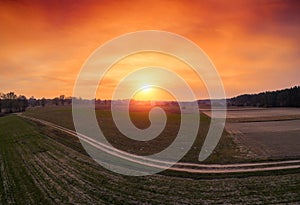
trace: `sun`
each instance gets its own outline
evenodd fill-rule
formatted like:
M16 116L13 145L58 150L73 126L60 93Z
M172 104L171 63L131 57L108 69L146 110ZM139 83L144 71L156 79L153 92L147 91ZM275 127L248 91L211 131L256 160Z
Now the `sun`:
M165 90L155 86L151 85L147 85L140 87L133 97L134 100L143 101L177 101L172 94Z
M141 92L145 93L149 93L154 89L150 86L149 85L145 86L141 88Z
M153 90L154 92L154 88L152 86L148 85L141 87L137 93L136 94L134 98L137 100L152 100L154 96L152 95L154 95Z

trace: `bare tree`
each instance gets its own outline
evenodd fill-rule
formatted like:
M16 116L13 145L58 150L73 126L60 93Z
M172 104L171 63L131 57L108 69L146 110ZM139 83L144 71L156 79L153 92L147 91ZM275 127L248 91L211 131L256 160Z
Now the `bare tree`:
M3 111L7 113L11 113L13 112L13 108L16 107L16 102L15 102L17 98L17 96L13 93L15 92L8 92L10 93L3 94L1 95L2 103L2 109L5 110Z
M64 105L65 101L65 95L60 95L59 99L61 103L61 105Z
M3 112L8 113L17 112L21 112L25 111L25 110L28 106L28 102L25 96L22 95L22 96L17 97L14 92L10 92L6 94L1 94L1 108L0 110L3 110Z
M43 99L42 97L41 102L42 107L45 107L46 103L46 99L44 97Z

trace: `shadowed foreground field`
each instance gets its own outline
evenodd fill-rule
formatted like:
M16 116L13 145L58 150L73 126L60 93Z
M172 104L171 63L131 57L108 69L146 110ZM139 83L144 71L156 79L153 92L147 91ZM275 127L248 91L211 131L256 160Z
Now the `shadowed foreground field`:
M243 176L215 179L194 179L157 175L142 177L127 177L110 172L103 168L92 160L82 149L77 139L62 133L21 118L15 115L0 117L0 176L1 180L0 189L1 204L76 204L140 204L144 203L151 204L190 204L213 203L249 204L260 203L295 203L300 201L300 176L298 172L268 173L263 176Z

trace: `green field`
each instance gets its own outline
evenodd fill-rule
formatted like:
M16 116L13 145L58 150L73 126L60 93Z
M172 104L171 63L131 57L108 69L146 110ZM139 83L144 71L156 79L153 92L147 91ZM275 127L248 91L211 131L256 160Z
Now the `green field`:
M188 204L219 203L244 204L267 203L295 203L300 201L300 177L299 172L267 173L262 176L249 176L225 177L217 179L212 178L206 179L205 175L196 179L185 177L177 177L157 174L152 176L140 177L128 177L110 172L100 166L87 155L76 138L42 125L27 120L15 115L0 117L0 176L1 180L0 189L1 204L144 204ZM33 110L29 110L27 114L45 119L72 129L71 113L70 108L40 108ZM226 146L218 147L220 154ZM220 159L219 154L215 156L212 161ZM97 111L101 115L108 114Z

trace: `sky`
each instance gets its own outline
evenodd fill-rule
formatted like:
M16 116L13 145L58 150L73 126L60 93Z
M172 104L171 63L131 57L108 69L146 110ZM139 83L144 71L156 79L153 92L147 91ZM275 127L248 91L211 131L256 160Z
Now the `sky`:
M62 1L58 0L44 1L35 1L1 0L0 5L0 92L14 91L15 93L30 96L51 98L61 95L71 96L73 92L73 87L80 69L89 56L100 46L106 42L125 33L143 30L161 30L175 33L189 39L198 45L209 57L214 64L223 82L227 98L246 93L255 93L268 90L275 90L300 85L300 1L294 0L235 0L184 1L168 0L148 1L144 0L136 1L80 1L76 0ZM171 59L167 56L147 53L137 55L116 64L115 68L100 85L98 94L99 98L109 98L114 87L125 72L138 65L150 56L155 61L165 62L167 66L172 65L183 78L187 78L197 98L208 98L202 81L192 76L180 62L172 64L175 59Z

